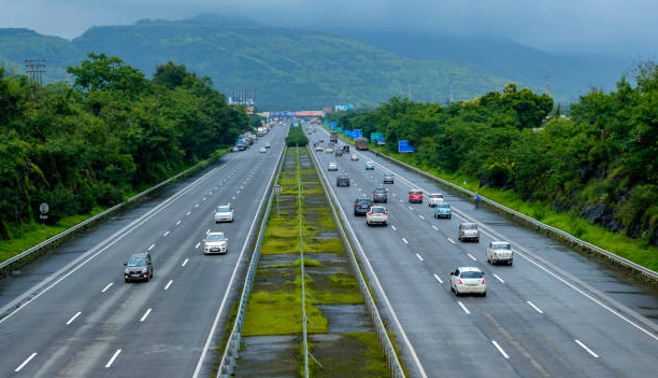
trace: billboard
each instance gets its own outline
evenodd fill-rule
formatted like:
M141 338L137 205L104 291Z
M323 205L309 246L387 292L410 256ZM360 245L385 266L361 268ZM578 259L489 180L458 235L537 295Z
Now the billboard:
M360 129L356 129L352 131L352 138L357 139L362 137L362 131Z

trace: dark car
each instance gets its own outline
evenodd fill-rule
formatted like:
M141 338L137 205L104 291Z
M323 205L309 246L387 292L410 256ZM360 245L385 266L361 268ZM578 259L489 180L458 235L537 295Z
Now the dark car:
M367 198L358 198L355 200L354 209L354 215L366 215L368 211L373 204L372 200L371 200Z
M385 188L375 188L373 192L373 202L377 203L378 202L387 203L387 189Z
M148 252L144 252L140 253L135 253L130 256L124 266L125 266L124 275L125 282L138 281L149 281L149 279L153 277L153 271L152 258Z
M336 180L336 185L340 187L341 186L350 186L350 180L348 175L342 174L343 175L339 175Z

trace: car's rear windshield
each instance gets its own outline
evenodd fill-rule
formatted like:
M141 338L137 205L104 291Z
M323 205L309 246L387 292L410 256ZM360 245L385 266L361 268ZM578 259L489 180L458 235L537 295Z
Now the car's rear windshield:
M376 190L375 188L375 193L381 194L382 193L386 193L386 189L382 188L377 188Z
M422 194L422 191L411 191L408 193L416 195Z
M373 207L372 209L371 207L371 212L378 213L382 213L386 212L385 208L379 207Z
M230 212L230 207L226 206L221 206L217 208L217 212Z
M467 278L465 279L474 278L482 278L483 275L482 272L472 271L461 272L461 278Z
M450 206L449 204L441 203L442 204L438 204L437 207L440 208L448 208L449 210Z
M502 244L493 244L493 249L509 250L511 249L511 245L506 243Z
M464 229L477 229L477 226L474 224L462 224L461 228Z

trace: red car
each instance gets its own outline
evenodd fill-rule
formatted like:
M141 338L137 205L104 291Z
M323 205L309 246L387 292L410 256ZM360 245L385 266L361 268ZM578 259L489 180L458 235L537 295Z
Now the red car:
M413 189L409 191L408 199L410 203L422 203L423 201L423 192L419 189Z

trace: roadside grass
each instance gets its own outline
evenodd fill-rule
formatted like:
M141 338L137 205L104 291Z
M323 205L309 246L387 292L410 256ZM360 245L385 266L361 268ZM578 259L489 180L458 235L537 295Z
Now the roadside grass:
M571 213L560 213L551 209L547 204L532 202L526 202L517 194L509 190L500 190L487 187L480 187L477 179L457 174L447 174L436 170L430 167L418 167L426 172L477 193L484 197L538 220L550 226L561 230L580 239L654 271L658 271L658 247L650 246L646 240L630 238L621 233L614 233L593 224ZM413 165L410 159L402 154L393 153L391 157Z

